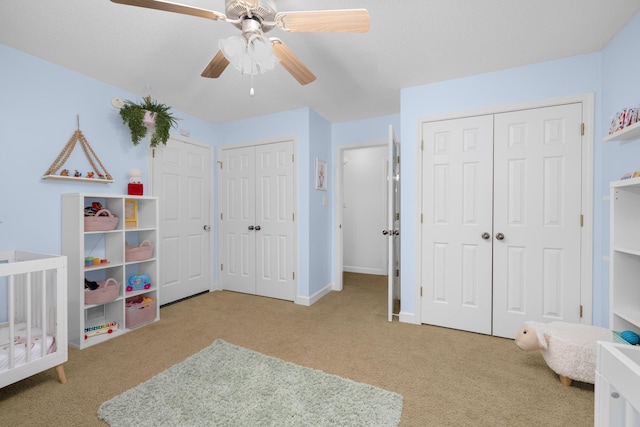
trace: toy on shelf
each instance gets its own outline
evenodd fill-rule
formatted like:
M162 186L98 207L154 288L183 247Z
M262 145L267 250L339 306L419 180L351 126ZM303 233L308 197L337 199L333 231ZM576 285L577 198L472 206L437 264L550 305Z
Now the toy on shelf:
M128 195L143 195L142 173L138 168L133 168L129 170L128 174L130 178L128 185Z
M517 333L515 343L521 349L527 351L541 350L542 355L549 368L559 375L561 383L566 386L570 386L573 380L595 384L595 366L596 362L595 349L596 341L613 341L613 332L607 329L595 326L556 321L547 324L540 322L528 321Z
M151 288L151 281L148 275L141 272L137 272L137 273L133 275L128 279L126 289L127 292L131 292L135 290L146 290Z
M85 340L91 337L104 334L110 334L118 329L118 322L112 322L110 323L104 324L91 327L85 328L84 332L85 332L84 338Z
M625 341L632 345L638 345L640 342L640 336L634 332L629 330L625 330L620 333L620 337Z

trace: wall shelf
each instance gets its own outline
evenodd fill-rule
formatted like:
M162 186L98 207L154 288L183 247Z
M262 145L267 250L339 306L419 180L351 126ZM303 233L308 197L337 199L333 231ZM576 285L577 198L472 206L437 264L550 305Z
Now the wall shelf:
M90 182L102 184L107 184L115 182L111 179L90 178L77 177L58 175L44 175L41 179L48 180L58 180L75 181Z
M635 123L609 135L604 138L605 143L606 142L626 140L637 138L640 138L640 121Z

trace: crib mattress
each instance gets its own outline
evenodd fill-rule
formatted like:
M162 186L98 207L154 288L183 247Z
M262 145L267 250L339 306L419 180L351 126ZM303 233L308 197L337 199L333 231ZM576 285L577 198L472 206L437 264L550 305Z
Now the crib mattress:
M42 357L42 348L43 344L42 331L38 328L31 328L31 344L26 343L27 333L27 327L26 323L15 324L15 340L14 353L15 357L14 362L14 368L26 364L28 351L27 348L30 348L31 358L31 362ZM9 327L0 328L0 372L8 370L9 366ZM45 337L44 344L46 349L45 354L49 354L55 352L55 337L48 335Z

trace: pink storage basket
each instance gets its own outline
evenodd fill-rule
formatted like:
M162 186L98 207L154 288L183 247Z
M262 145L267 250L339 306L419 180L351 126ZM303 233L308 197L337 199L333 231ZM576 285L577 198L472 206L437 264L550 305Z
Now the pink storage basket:
M125 262L143 261L151 258L153 251L153 246L151 242L147 240L143 240L138 246L130 245L126 245L125 252Z
M112 214L108 209L102 209L96 212L95 216L84 216L84 231L109 231L115 229L118 223L118 217Z
M99 286L97 289L93 290L86 289L84 294L85 304L103 304L111 301L115 299L119 296L120 285L114 278L110 278L105 281L98 282Z
M135 303L127 303L125 307L125 322L126 328L131 329L151 322L155 320L155 304L152 300L147 302Z

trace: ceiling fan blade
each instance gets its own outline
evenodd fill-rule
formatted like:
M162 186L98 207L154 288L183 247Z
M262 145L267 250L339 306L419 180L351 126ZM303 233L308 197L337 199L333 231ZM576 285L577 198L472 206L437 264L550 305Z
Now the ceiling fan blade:
M141 7L177 13L199 17L215 20L225 20L226 16L221 13L213 11L166 1L158 0L111 0L112 2L121 4Z
M201 74L202 77L213 78L218 78L226 68L229 62L224 55L220 49Z
M345 9L337 10L299 11L278 13L275 18L277 25L285 31L298 32L366 32L369 30L370 20L369 12L365 9Z
M308 84L314 81L316 77L302 62L281 40L273 36L271 39L274 54L280 59L280 64L302 85Z

